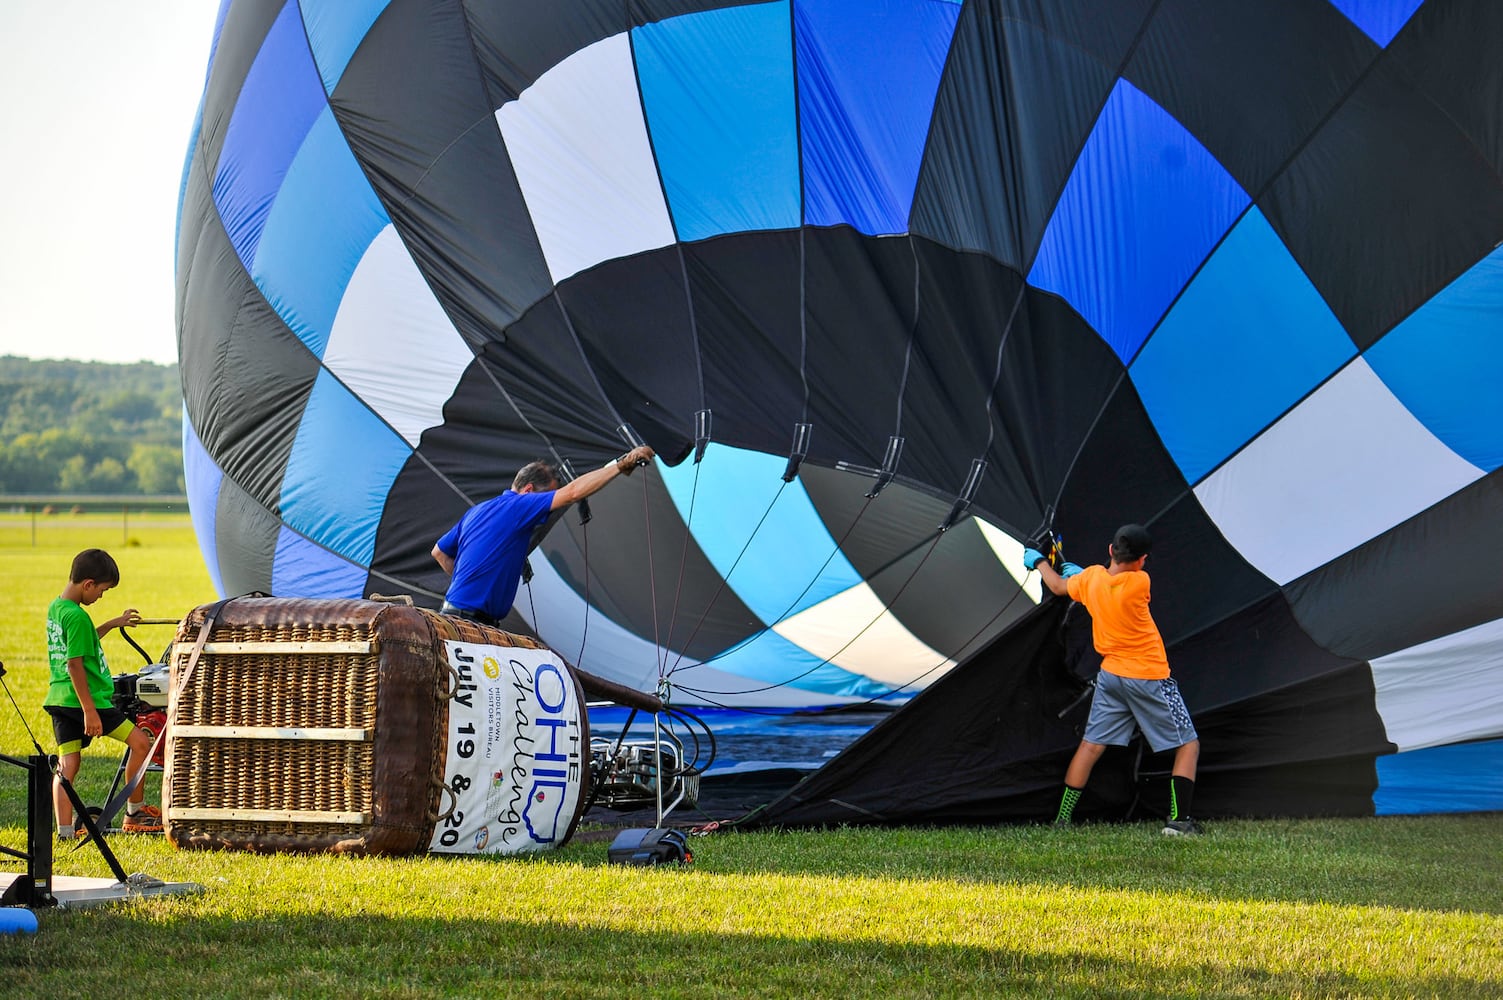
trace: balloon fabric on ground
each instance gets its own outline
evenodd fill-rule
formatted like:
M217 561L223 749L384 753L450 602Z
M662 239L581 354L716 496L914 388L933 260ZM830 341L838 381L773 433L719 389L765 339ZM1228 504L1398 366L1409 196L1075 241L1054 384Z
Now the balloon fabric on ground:
M445 584L428 548L469 506L504 490L517 467L538 456L593 469L641 437L663 461L592 498L589 524L572 510L541 544L512 619L588 670L650 691L666 678L677 703L777 707L908 704L825 770L823 797L804 795L798 815L811 821L1042 815L1083 721L1078 626L1020 570L1022 540L1054 527L1075 563L1099 562L1117 525L1138 520L1153 530L1154 613L1204 742L1199 803L1212 816L1503 809L1503 574L1503 339L1503 76L1491 55L1503 37L1503 7L1483 0L1289 0L1283 3L656 0L634 5L232 0L223 6L184 175L176 270L188 488L204 557L219 592L331 597L404 592L436 608ZM1156 795L1156 761L1125 753L1086 812L1122 815ZM848 759L887 779L857 801Z

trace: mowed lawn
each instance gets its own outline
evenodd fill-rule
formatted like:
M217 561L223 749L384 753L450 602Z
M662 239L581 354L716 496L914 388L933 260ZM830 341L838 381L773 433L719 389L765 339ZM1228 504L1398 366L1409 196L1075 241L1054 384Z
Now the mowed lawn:
M1075 828L1022 827L725 833L693 840L695 862L683 868L639 869L606 865L607 831L588 831L560 851L522 859L379 859L175 851L162 837L111 837L125 870L204 886L201 894L42 914L37 935L0 936L0 997L67 997L141 993L164 997L778 997L1503 996L1503 815L1447 817L1218 822L1199 840L1162 839L1155 823ZM39 518L34 546L30 517L0 514L0 659L19 712L0 691L0 752L25 757L34 735L50 751L51 729L40 704L47 677L42 619L77 549L98 545L120 561L123 582L93 609L100 620L133 606L149 617L176 617L215 597L185 516ZM24 787L19 767L0 767L0 845L24 846ZM86 801L101 802L119 757L108 744L88 750L79 787ZM59 875L108 876L99 852L88 846L57 858ZM133 670L142 658L114 634L105 649L114 672ZM160 651L171 628L136 629L148 650ZM706 818L679 815L681 827Z

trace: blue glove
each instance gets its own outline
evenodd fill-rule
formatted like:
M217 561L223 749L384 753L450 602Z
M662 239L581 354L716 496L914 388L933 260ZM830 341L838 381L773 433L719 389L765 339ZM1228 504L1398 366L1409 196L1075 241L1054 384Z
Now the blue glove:
M1042 553L1035 549L1031 548L1025 548L1023 555L1026 570L1032 571L1040 561L1045 561L1046 557Z
M1065 562L1060 575L1065 578L1069 578L1082 572L1082 567L1072 562Z

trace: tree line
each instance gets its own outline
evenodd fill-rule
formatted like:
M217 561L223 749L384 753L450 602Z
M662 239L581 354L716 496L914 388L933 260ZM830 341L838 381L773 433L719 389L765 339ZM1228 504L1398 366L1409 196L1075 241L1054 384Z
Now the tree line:
M29 359L0 355L0 493L131 494L183 494L182 403L178 368L146 362L127 364Z

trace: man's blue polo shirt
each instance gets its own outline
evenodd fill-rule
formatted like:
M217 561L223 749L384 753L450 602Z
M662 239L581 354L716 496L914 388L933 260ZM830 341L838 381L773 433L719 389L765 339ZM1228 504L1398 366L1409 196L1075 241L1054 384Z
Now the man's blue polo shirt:
M509 612L514 602L532 531L548 519L554 491L523 493L508 491L472 507L453 528L438 540L439 549L455 560L455 569L446 596L448 603L463 609L481 611L499 620Z

